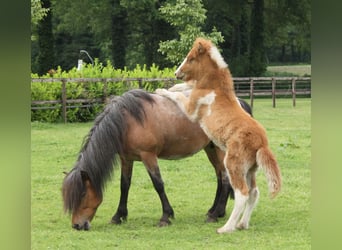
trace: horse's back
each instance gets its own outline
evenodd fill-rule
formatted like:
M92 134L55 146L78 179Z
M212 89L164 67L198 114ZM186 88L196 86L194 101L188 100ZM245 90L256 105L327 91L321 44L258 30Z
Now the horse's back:
M135 121L133 117L128 117L129 125L129 131L127 131L126 150L127 154L136 157L144 151L155 153L159 158L172 159L182 158L194 154L203 148L209 143L209 139L204 133L198 124L190 121L183 112L179 109L177 105L167 98L152 94L154 101L154 103L143 102L143 106L145 117L143 125Z

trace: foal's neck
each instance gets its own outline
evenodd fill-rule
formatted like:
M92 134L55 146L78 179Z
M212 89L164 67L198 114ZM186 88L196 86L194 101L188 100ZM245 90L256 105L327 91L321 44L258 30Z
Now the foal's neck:
M212 71L202 76L202 78L197 82L197 86L198 88L207 89L213 89L225 95L228 99L233 100L235 101L236 97L235 93L233 80L230 72L229 69L218 69L214 71Z

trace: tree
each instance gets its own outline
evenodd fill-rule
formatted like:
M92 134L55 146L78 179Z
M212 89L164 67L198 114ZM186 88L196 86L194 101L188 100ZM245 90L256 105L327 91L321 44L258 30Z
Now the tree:
M215 26L210 34L206 34L201 30L206 18L206 11L203 6L201 0L176 0L175 4L167 3L159 9L165 20L173 26L178 34L178 38L173 38L175 39L160 42L158 51L165 55L168 60L175 64L179 64L191 48L196 37L205 37L211 40L216 45L224 40L221 33L217 31Z
M309 62L311 58L311 0L265 0L265 32L266 34L264 43L266 48L269 61L276 62Z
M180 62L191 47L196 37L201 36L211 39L217 45L228 64L234 76L243 76L261 74L265 68L265 63L272 62L297 62L310 61L311 55L311 0L201 0L144 0L138 1L124 0L43 0L31 0L32 25L31 58L32 71L44 73L51 68L58 65L67 70L77 65L77 59L85 55L78 53L83 48L92 56L105 64L109 59L115 68L134 68L137 64L150 66L153 62L160 67L171 67ZM46 4L51 1L51 8ZM256 9L264 4L262 9Z
M50 69L54 68L54 46L53 48L54 41L52 31L52 16L51 11L49 11L44 18L39 21L38 26L38 44L39 48L38 59L38 74L42 75L43 74L47 73ZM49 9L51 5L50 0L42 0L42 7L45 9Z
M127 12L125 8L120 5L120 0L112 0L111 3L112 3L111 24L111 34L112 56L112 62L115 68L123 69L126 64L126 56L127 34Z
M36 25L37 25L39 21L43 19L47 14L47 12L50 10L47 8L43 8L40 0L31 0L31 24Z
M153 54L151 51L151 45L153 42L153 25L155 18L157 10L156 9L155 0L134 1L128 0L121 0L121 6L124 7L127 13L127 30L130 30L127 34L126 45L126 66L131 69L136 67L137 64L151 66L153 62Z
M250 47L249 62L249 75L254 76L259 76L263 74L266 70L266 55L264 45L264 35L265 37L264 28L264 0L254 0L252 8L251 19Z

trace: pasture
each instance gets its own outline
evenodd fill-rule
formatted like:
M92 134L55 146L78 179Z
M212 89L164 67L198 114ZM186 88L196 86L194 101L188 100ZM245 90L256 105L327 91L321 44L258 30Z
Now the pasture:
M113 180L108 183L103 202L93 219L90 231L77 231L71 228L70 216L64 214L61 193L61 185L64 176L63 172L71 169L75 161L83 139L91 127L93 123L52 124L33 122L31 127L31 249L211 249L311 249L310 219L311 195L311 99L298 99L294 109L290 99L277 99L277 108L272 108L272 101L268 99L254 99L254 116L266 128L271 148L277 157L282 172L283 182L283 189L273 201L269 199L265 176L262 171L258 171L257 182L261 193L259 202L253 213L250 223L250 229L222 235L216 234L216 229L224 224L229 216L234 201L228 200L226 216L217 223L207 224L205 215L213 201L216 188L216 177L213 169L203 151L189 158L176 161L159 160L159 163L167 194L176 214L171 226L163 228L156 227L162 211L158 196L142 163L138 162L134 164L132 183L128 203L128 221L120 225L108 224L117 207L120 193L120 168L115 168Z
M279 75L283 75L290 74L297 76L311 76L311 65L304 64L302 65L289 65L271 66L267 66L267 71L271 73L275 73Z

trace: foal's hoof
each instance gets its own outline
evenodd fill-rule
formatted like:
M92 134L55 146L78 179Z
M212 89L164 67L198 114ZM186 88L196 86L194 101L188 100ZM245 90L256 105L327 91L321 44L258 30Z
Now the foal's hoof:
M236 226L237 229L242 230L250 228L249 227L248 223L245 223L241 222L237 224L239 225Z
M217 233L220 234L227 233L231 233L235 231L235 229L231 229L223 227L222 227L218 229L217 228Z

